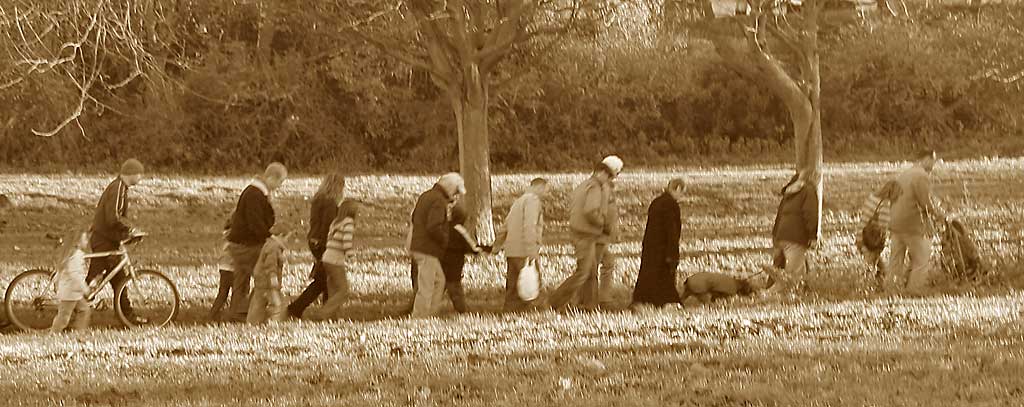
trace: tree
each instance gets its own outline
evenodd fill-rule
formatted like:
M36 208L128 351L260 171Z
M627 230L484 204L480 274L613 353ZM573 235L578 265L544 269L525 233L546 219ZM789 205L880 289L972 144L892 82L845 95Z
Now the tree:
M824 0L734 0L719 3L720 10L715 10L711 0L702 0L705 32L728 67L752 83L760 84L781 100L786 107L793 125L794 159L795 168L817 186L820 230L823 189L822 167L823 163L822 144L819 44L818 36Z
M0 92L9 91L22 94L40 94L35 102L52 104L27 113L46 126L30 125L32 134L45 137L54 136L73 123L84 133L80 120L88 110L119 112L118 95L142 80L161 78L166 57L156 58L149 50L163 48L159 27L163 17L163 4L156 0L121 2L106 0L46 0L42 1L14 0L0 5L0 51L3 55L0 65ZM18 100L17 107L31 109L32 101ZM17 119L16 111L7 120L7 127L12 127ZM24 92L24 87L31 87L38 92Z
M482 241L494 240L491 209L490 152L488 129L488 112L494 75L499 64L515 51L542 38L552 38L600 15L610 0L410 0L393 4L392 8L399 16L398 20L409 26L413 39L401 45L377 38L362 27L350 31L385 53L415 68L428 72L432 81L447 96L457 122L460 171L465 178L468 192L466 198L471 224Z

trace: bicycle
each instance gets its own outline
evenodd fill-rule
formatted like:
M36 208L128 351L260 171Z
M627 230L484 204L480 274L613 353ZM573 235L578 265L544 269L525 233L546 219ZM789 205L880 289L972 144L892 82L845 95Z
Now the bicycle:
M136 269L132 264L127 248L141 242L147 234L132 234L128 239L122 241L119 250L85 254L87 259L120 256L122 260L112 269L106 271L91 282L85 298L94 310L103 297L98 295L111 280L119 274L126 273L127 279L115 288L113 301L115 313L124 325L130 327L143 326L164 326L176 317L180 307L180 296L175 283L163 273L150 269ZM5 293L4 304L9 322L24 331L41 331L49 328L57 312L57 301L54 286L57 271L49 268L24 270L12 280ZM121 299L127 296L130 300L133 313L126 315Z

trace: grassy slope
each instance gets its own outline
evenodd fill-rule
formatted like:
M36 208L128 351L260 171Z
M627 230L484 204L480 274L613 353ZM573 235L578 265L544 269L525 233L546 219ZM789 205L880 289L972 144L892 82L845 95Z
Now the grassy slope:
M640 314L620 313L574 316L543 313L517 319L490 315L497 307L503 260L493 257L470 262L467 279L471 306L485 314L432 321L379 320L396 313L409 296L407 269L399 247L402 222L415 194L431 182L421 177L360 177L350 180L349 194L377 203L361 221L359 252L352 281L356 296L346 311L353 319L374 321L331 323L302 322L267 328L196 326L216 289L215 260L220 223L245 179L157 178L134 190L136 223L154 234L137 255L174 276L187 303L178 328L126 332L104 329L82 334L51 336L0 336L0 390L31 406L59 399L80 404L217 405L230 400L264 400L263 404L330 405L342 400L364 405L422 403L466 405L577 404L588 397L628 405L886 405L958 405L967 402L998 404L1021 396L1021 307L1019 257L1023 208L1017 204L1024 160L952 163L938 174L937 189L973 229L1000 272L999 287L967 291L944 283L935 293L951 295L911 301L883 297L860 289L867 285L852 248L853 211L871 188L899 168L891 165L844 165L829 170L826 188L826 242L816 258L816 271L810 282L815 294L801 304L758 299ZM767 238L775 203L771 193L787 175L778 168L729 168L686 171L692 182L691 199L685 204L684 273L711 269L746 274L767 260ZM106 181L100 178L2 175L0 184L17 205L0 240L0 283L5 286L16 270L47 262L41 234L83 221ZM654 197L669 173L633 173L621 180L627 236L618 249L623 256L620 301L625 306L636 271L646 203ZM572 267L564 237L564 197L583 174L552 175L557 189L550 203L546 282L555 285ZM301 179L289 182L277 202L282 223L301 230L314 180ZM301 242L294 243L287 274L286 294L298 294L310 260ZM495 178L499 217L531 174ZM110 324L108 310L97 325ZM965 187L971 203L962 204Z

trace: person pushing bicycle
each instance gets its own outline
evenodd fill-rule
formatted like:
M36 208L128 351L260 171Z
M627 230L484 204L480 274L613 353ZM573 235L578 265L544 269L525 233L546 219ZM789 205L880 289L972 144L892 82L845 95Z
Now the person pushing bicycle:
M128 199L128 188L135 185L141 180L144 167L138 160L133 158L125 161L121 166L119 176L112 181L105 189L98 203L91 230L91 235L89 243L92 252L106 252L119 250L122 242L137 232L127 224L125 217L129 206ZM122 260L119 255L91 259L86 281L90 282L105 272L114 268ZM121 299L121 306L127 316L136 326L148 322L135 315L126 292ZM109 281L116 298L116 289L127 277L123 274L119 274Z

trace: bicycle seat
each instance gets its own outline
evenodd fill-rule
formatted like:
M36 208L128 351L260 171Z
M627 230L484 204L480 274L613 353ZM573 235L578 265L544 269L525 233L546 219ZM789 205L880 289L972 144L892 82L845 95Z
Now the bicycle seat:
M149 235L145 233L140 233L129 236L129 238L122 241L122 245L131 245L139 243L145 237Z

